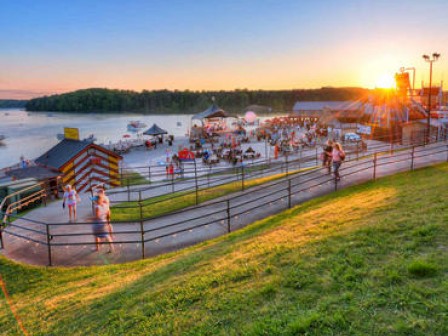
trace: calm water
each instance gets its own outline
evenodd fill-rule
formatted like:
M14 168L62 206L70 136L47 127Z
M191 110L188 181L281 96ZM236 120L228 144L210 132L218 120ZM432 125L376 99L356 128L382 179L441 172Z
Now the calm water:
M133 134L127 131L127 123L132 120L139 120L147 124L149 128L154 123L176 136L184 136L190 125L191 115L183 115L155 116L132 114L72 114L62 113L28 112L17 109L0 109L0 134L7 136L0 148L0 168L9 166L18 163L22 154L27 160L36 158L58 143L56 135L63 132L63 127L72 127L79 128L81 139L94 133L99 143L105 143L114 142L122 139L124 134ZM182 126L177 126L178 121Z

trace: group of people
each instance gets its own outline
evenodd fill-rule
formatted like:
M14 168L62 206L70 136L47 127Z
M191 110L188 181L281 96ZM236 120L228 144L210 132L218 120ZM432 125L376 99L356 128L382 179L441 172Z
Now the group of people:
M343 161L344 161L346 155L340 143L334 142L332 140L328 140L323 150L322 155L322 165L328 169L328 174L331 174L331 167L333 167L333 172L336 180L340 180L340 175L339 170Z
M104 186L98 185L92 189L93 195L91 198L93 205L94 212L92 228L95 239L95 251L99 251L101 239L109 242L109 249L108 253L114 252L113 240L112 239L113 229L110 220L111 211L110 210L110 200L106 195ZM63 208L68 207L69 215L69 222L76 221L76 211L77 203L81 201L80 197L76 191L71 185L66 185L62 205Z

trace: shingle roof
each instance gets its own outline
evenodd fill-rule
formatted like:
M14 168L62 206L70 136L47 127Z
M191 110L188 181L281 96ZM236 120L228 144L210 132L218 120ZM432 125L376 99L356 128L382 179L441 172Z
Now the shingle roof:
M229 114L214 103L206 110L193 116L192 119L200 119L218 117L229 117Z
M342 110L347 111L352 110L350 111L358 110L362 108L363 103L358 101L304 101L300 102L296 102L293 108L293 112L306 111L321 111L325 109L333 110L337 110L341 111Z
M60 175L61 175L61 173L53 171L53 170L43 167L37 166L31 166L29 167L16 169L8 171L5 173L7 176L11 176L16 178L17 179L31 178L35 178L38 180L44 180L56 177Z
M92 141L80 141L74 140L64 139L48 151L34 161L37 163L49 167L59 169L63 166L75 156L91 145L92 145Z

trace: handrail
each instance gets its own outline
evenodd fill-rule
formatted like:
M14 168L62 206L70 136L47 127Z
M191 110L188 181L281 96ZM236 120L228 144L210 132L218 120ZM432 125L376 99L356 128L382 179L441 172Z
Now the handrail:
M22 192L24 192L33 189L37 187L43 188L43 187L42 183L38 183L36 184L23 189L17 191L13 193L8 195L4 198L0 204L0 210L1 212L7 200L13 197L18 195Z
M8 217L15 209L19 209L23 206L20 205L23 201L28 204L35 201L46 198L47 196L43 183L37 183L37 184L24 188L6 196L0 204L0 213L3 212L4 214L2 221L4 225L7 221ZM39 190L27 196L23 199L21 199L15 202L10 203L4 211L2 211L7 201L13 197L17 196L24 192L35 189L37 187L41 188ZM13 208L14 205L18 205L17 207Z
M284 208L279 203L289 207L313 196L307 192L317 187L323 187L325 192L331 192L334 181L334 190L339 189L339 182L333 178L318 172L324 172L324 168L317 167L306 172L290 174L280 180L268 182L251 190L250 193L260 192L250 199L244 198L247 193L234 195L163 215L151 217L145 217L140 212L140 218L133 220L113 221L112 223L123 225L120 230L114 233L118 238L114 240L114 244L142 244L142 258L145 258L145 243L168 237L176 237L176 234L211 225L216 225L226 228L230 233L232 228L239 227L239 222L235 223L238 216L280 201L275 209ZM405 165L400 165L401 169L414 170L414 159L421 158L416 164L431 164L423 157L438 154L437 162L448 160L442 153L448 153L447 141L439 141L419 146L411 146L397 150L386 150L369 154L362 157L360 163L356 162L356 157L346 161L343 166L343 175L347 177L364 171L373 172L373 178L370 174L362 175L362 180L375 180L377 167L397 164L398 163L410 163ZM88 237L92 234L86 230L78 231L70 231L60 230L68 223L38 223L46 226L46 232L41 231L37 233L46 235L46 242L39 242L48 247L49 264L52 265L51 254L51 247L62 246L67 247L94 244ZM20 227L12 225L11 229L0 228L0 239L2 232L31 241L37 241L33 236L28 237L14 231L14 227ZM70 227L85 227L92 224L87 222L70 223ZM286 162L279 162L277 170L283 169ZM36 223L22 216L23 223ZM169 217L175 214L185 212L185 215L178 217ZM30 232L34 232L33 226L30 226ZM136 223L140 228L132 228ZM300 196L292 201L293 196ZM203 212L196 211L203 208ZM142 203L138 202L141 208Z

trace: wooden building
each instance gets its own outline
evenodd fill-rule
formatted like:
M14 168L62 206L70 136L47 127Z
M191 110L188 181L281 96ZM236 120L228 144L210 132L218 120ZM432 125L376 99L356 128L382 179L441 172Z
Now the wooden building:
M101 183L109 187L115 187L120 185L119 170L119 162L123 158L119 155L87 140L75 140L66 138L60 142L37 159L35 161L37 165L58 171L63 173L62 180L64 185L69 184L75 187L78 191L89 190L91 185Z

